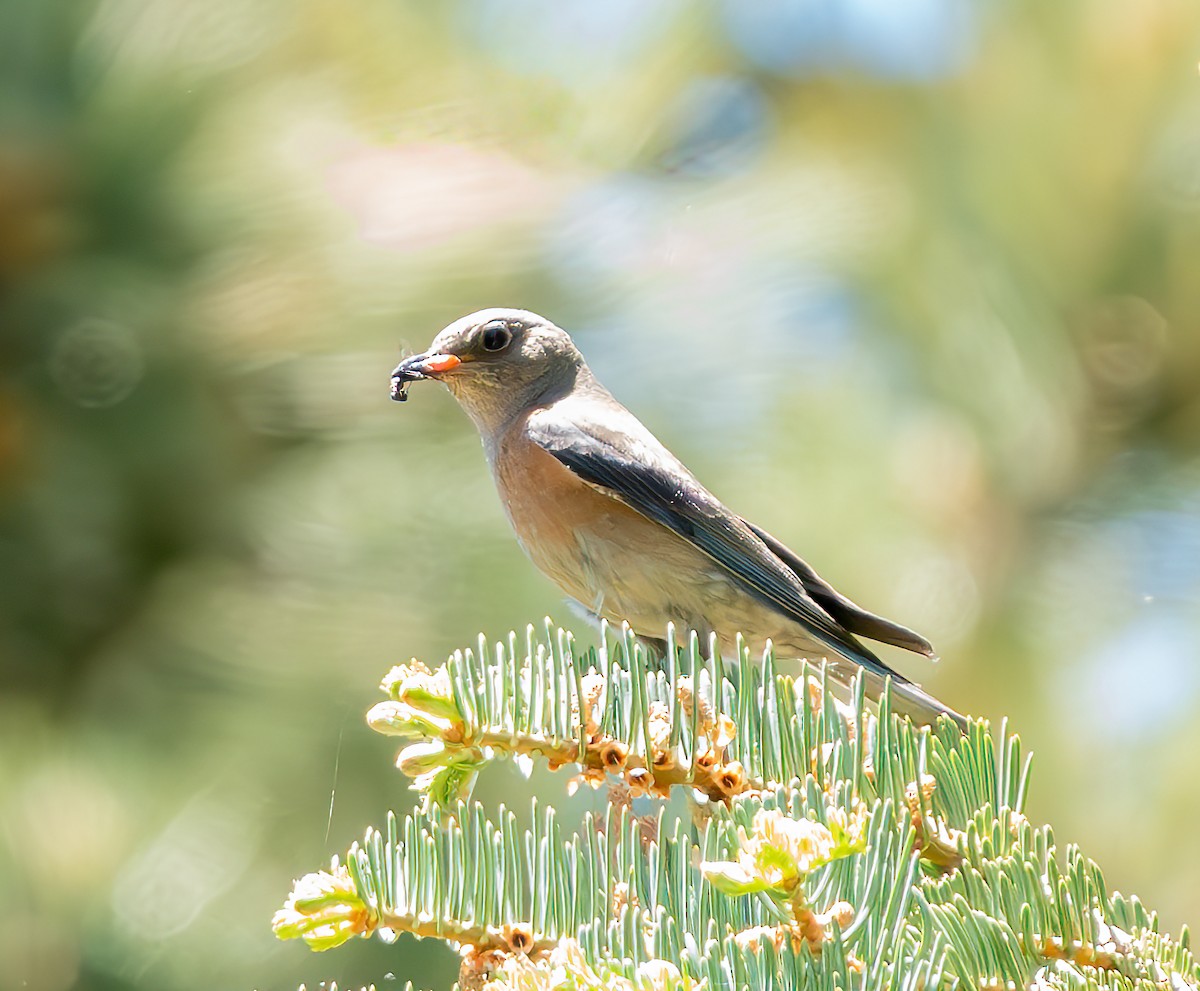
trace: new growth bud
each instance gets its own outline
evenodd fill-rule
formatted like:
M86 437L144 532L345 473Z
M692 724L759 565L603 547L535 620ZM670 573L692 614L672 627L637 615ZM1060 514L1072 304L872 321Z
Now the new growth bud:
M359 896L347 869L339 865L331 872L321 871L308 874L297 881L283 908L276 912L272 920L272 929L279 939L301 938L313 950L325 950L338 946L357 935L369 933L378 921L370 907Z

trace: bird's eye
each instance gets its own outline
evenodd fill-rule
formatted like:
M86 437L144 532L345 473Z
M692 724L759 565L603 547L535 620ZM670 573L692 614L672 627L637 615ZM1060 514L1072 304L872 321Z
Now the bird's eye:
M502 350L510 344L513 336L510 330L502 323L493 323L485 326L482 335L482 341L484 349L490 352L497 352Z

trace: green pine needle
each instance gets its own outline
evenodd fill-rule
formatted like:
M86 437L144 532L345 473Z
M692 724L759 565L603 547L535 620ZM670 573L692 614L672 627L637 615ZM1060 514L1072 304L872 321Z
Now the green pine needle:
M1009 987L1197 988L1200 976L1185 930L1176 940L1157 931L1156 919L1136 899L1108 892L1100 870L1073 845L1059 856L1049 827L1036 827L1022 814L1030 767L1016 737L975 721L963 735L950 721L921 729L892 714L887 692L872 713L859 680L840 701L823 668L801 667L794 677L779 673L773 656L754 660L739 639L737 662L726 666L692 634L685 647L659 659L626 630L603 630L603 651L578 652L572 636L547 624L539 637L530 626L520 652L517 636L454 653L444 669L396 668L383 683L389 700L372 709L370 722L383 733L425 738L402 749L400 764L427 796L423 808L367 833L332 870L303 878L275 920L276 933L324 949L357 935L402 932L438 937L464 947L463 981L515 989L718 989ZM564 829L553 807L534 807L529 829L502 807L494 816L466 797L476 774L503 756L575 765L590 785L607 779L646 795L682 788L692 796L692 815L682 818L665 804L650 818L634 816L628 803L613 804L605 816Z

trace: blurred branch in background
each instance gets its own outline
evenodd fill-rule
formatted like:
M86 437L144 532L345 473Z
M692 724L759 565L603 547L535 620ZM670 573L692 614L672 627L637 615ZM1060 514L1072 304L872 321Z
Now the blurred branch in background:
M473 438L448 400L430 394L418 422L387 403L385 381L400 348L482 305L528 305L570 330L596 370L731 505L804 550L838 588L931 635L946 663L907 673L972 712L1009 715L1042 762L1029 810L1087 845L1116 888L1138 887L1172 927L1198 916L1197 779L1200 628L1200 98L1195 68L1200 12L1183 0L1000 5L979 0L645 2L229 0L8 0L0 12L0 950L29 989L296 985L308 965L280 953L264 926L281 876L351 838L396 803L393 777L373 768L356 686L399 649L433 657L452 648L463 619L495 631L562 607L512 545ZM328 977L356 984L397 966L363 943ZM215 959L210 947L231 927L243 934ZM490 784L512 798L540 784ZM435 959L413 946L413 969Z

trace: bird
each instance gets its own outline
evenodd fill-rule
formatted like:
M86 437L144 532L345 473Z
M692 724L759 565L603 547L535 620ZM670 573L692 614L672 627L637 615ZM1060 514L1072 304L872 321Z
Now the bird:
M739 632L756 651L771 643L777 656L823 659L832 679L846 685L858 670L864 673L868 694L877 699L891 678L893 708L921 723L934 723L944 714L964 729L966 719L887 665L859 637L897 646L936 660L931 642L908 628L867 611L834 589L805 561L767 531L732 512L597 380L568 333L544 317L523 309L488 308L463 316L437 333L427 351L405 357L391 374L391 398L406 401L410 383L432 379L445 385L477 428L498 493L517 540L534 565L593 617L628 623L637 636L659 643L669 623L707 638L714 633L726 655Z

